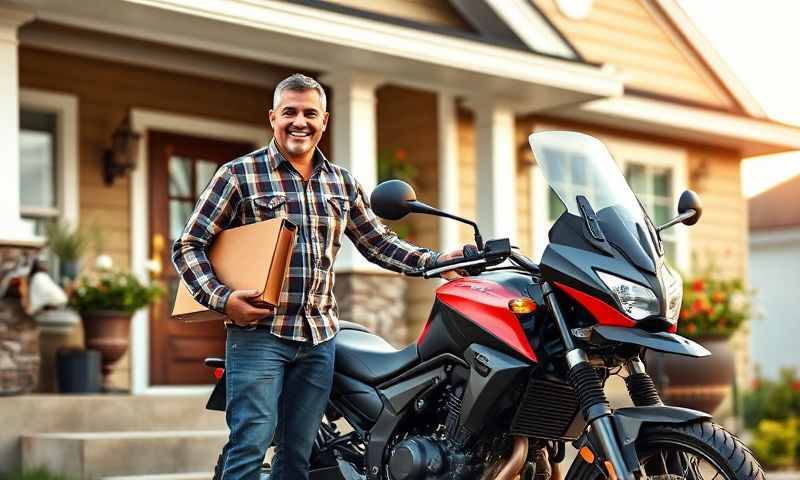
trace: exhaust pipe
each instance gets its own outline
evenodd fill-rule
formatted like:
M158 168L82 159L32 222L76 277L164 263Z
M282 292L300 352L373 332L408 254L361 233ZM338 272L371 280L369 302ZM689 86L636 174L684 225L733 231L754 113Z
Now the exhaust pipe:
M499 472L493 478L493 480L515 480L518 476L525 465L528 453L528 441L527 437L518 436L514 436L512 451L507 460L502 465Z

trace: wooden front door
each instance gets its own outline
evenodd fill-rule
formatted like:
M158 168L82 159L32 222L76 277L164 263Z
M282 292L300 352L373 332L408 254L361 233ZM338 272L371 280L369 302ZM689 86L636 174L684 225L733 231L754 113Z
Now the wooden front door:
M150 256L161 260L160 280L166 289L166 297L151 309L150 322L150 385L195 385L211 383L213 379L210 371L201 363L206 356L224 356L225 331L222 323L210 322L188 324L171 320L170 315L178 283L177 273L171 262L171 248L175 240L181 233L200 195L220 165L253 150L255 146L244 143L236 143L154 131L148 131L150 237Z

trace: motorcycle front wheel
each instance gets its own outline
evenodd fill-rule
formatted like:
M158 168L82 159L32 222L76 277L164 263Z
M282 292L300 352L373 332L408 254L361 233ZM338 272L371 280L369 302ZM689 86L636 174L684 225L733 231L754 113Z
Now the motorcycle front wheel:
M660 480L762 480L766 478L760 465L751 452L740 440L720 426L708 421L689 424L646 425L641 432L636 445L638 457L648 479ZM588 463L579 456L573 463L566 476L566 480L594 480L610 478L605 469L597 463Z

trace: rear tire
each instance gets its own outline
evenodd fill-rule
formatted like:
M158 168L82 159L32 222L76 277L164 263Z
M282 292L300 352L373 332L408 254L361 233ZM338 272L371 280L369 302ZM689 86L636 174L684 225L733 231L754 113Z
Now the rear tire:
M675 480L687 478L695 479L750 480L765 480L765 476L761 467L748 448L735 436L720 426L708 421L688 424L645 425L637 441L638 458L650 475L661 478ZM566 476L566 480L595 480L608 478L605 471L595 464L588 464L580 456L575 459ZM686 465L676 465L676 453L680 453L695 466L686 470ZM706 470L714 473L705 474Z

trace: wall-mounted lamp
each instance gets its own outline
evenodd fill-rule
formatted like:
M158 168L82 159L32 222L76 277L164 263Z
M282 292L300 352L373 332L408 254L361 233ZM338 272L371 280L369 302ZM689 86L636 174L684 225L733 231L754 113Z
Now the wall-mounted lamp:
M131 129L128 116L126 117L120 125L112 132L111 148L105 151L103 159L103 166L104 178L106 185L112 185L114 180L118 176L124 176L130 171L135 168L138 156L139 140L142 136Z

